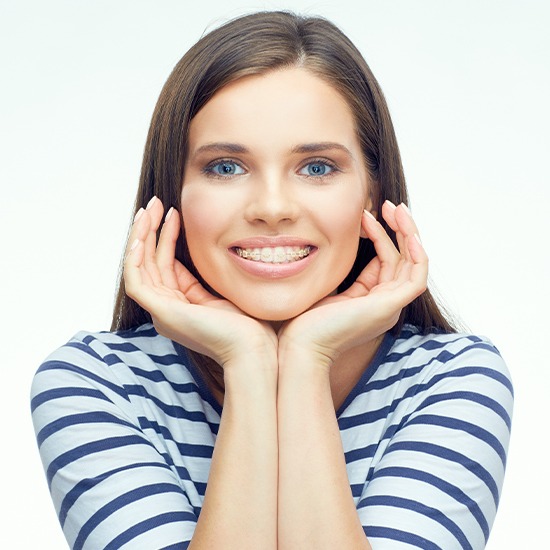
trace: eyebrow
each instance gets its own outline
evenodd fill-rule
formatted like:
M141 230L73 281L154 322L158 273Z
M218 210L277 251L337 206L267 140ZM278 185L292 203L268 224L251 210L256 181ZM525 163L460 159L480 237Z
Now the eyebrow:
M250 152L247 148L241 145L233 143L223 142L216 142L212 143L206 144L198 148L193 152L193 156L203 153L214 152L225 152L235 154L244 154Z
M301 144L296 146L291 149L291 153L296 153L300 154L309 153L318 153L331 150L338 150L344 152L353 159L353 156L349 149L340 143L334 142L315 142L311 143ZM242 145L234 143L224 142L216 142L203 145L196 149L192 154L194 156L204 153L215 152L223 152L231 154L245 154L249 153L249 149Z
M323 151L336 150L342 151L348 155L353 158L352 154L348 148L341 144L336 142L318 142L314 143L310 143L298 145L293 148L291 152L294 153L318 153Z

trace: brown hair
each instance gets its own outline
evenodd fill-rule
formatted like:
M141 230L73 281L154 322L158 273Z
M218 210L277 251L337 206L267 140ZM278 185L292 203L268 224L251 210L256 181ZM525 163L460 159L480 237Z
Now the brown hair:
M189 127L191 120L216 92L229 83L243 77L286 67L301 66L326 81L341 93L353 111L365 162L373 184L372 202L378 218L382 222L381 207L386 198L396 204L409 203L400 155L388 108L379 85L359 51L337 27L323 18L299 16L291 13L275 11L255 13L232 20L201 38L180 60L165 83L154 111L146 143L139 186L134 211L145 206L154 195L160 198L167 210L172 206L179 210ZM455 332L454 328L441 311L430 292L426 291L403 310L399 321L393 330L398 333L405 322L414 324L424 331L433 330ZM151 321L150 314L125 295L121 273L111 330L122 330ZM338 290L346 289L375 255L373 243L361 238L355 263ZM205 379L221 390L223 386L222 369L210 359L192 351L191 356ZM176 257L201 281L188 253L183 230L176 246ZM383 222L387 231L395 242L394 232Z

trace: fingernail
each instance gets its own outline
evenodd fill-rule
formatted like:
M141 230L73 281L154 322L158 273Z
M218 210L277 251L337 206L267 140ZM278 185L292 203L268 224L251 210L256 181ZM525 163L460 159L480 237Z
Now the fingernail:
M402 201L401 205L406 211L409 215L410 216L411 216L411 212L407 205L403 202Z
M173 212L174 208L172 206L168 211L165 218L165 222L167 222L171 216Z
M142 208L140 208L135 215L134 219L134 223L138 221L142 215L144 211L144 209Z
M155 196L153 196L148 203L146 207L146 210L149 210L155 202L157 199L157 197Z
M388 200L384 201L393 209L396 209L396 205L390 201Z
M363 211L367 216L376 221L376 219L375 217L369 210L365 209Z
M129 250L129 252L131 252L137 247L139 243L139 239L136 238L133 242Z

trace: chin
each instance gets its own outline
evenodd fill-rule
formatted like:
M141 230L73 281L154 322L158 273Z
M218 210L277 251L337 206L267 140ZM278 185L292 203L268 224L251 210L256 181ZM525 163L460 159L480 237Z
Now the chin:
M275 293L271 296L264 295L260 297L256 296L255 299L240 299L230 300L238 307L248 315L262 321L273 322L283 322L296 317L308 310L318 302L326 297L324 295L320 296L302 297L297 300L294 293L290 296L283 296L279 293Z

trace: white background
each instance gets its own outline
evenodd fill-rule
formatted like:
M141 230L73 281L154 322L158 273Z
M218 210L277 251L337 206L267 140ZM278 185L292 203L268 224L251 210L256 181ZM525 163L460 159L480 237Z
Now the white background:
M159 0L45 1L12 0L0 3L0 150L1 320L2 378L0 454L2 511L0 547L14 549L60 549L66 547L49 497L30 422L28 391L32 375L45 356L80 329L108 329L117 271L138 178L143 147L149 120L161 86L175 63L205 30L233 16L258 9L286 8L325 16L337 23L360 48L383 87L394 118L412 198L412 208L431 258L432 276L448 304L474 332L490 335L507 360L515 382L516 404L511 452L501 506L488 549L546 548L548 513L548 456L543 447L548 432L549 370L547 356L550 271L548 245L550 89L550 7L545 0L446 0L236 2Z

